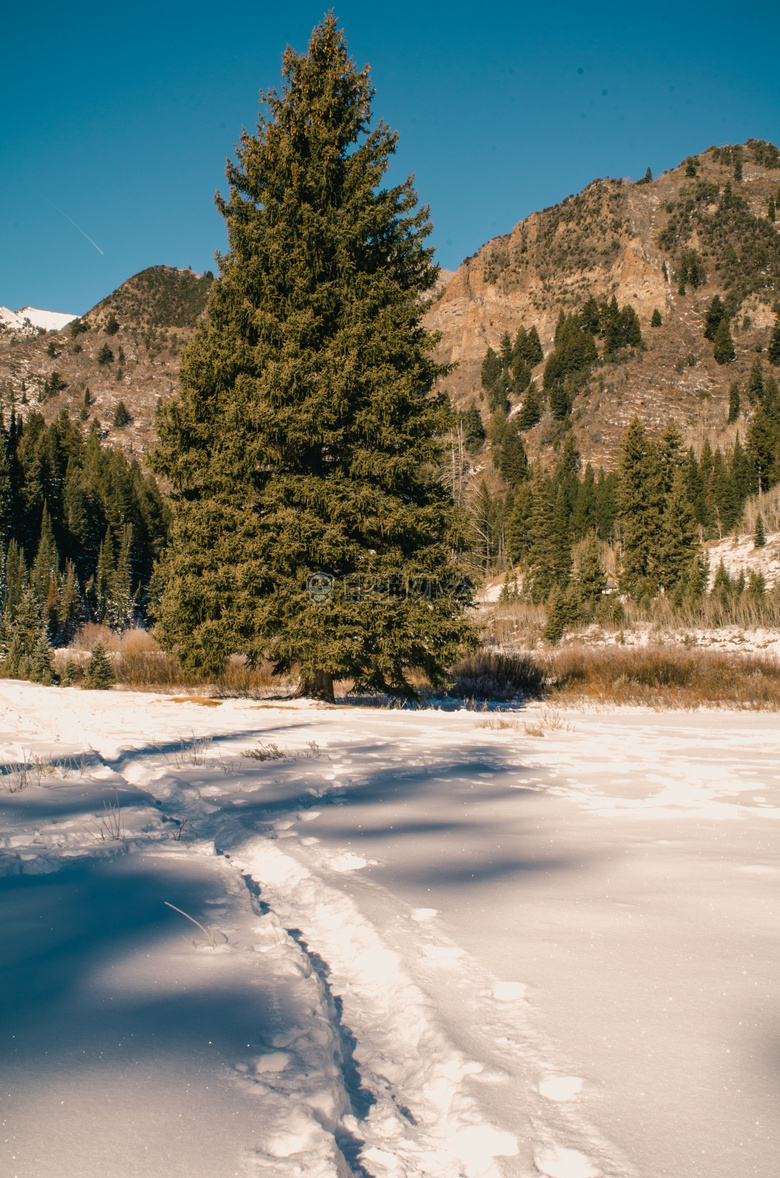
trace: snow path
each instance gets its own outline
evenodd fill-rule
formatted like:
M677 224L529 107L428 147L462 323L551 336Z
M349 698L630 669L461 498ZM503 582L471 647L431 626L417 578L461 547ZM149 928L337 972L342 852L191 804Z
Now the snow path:
M30 765L26 790L0 794L0 887L5 926L0 1171L22 1177L296 1175L387 1178L597 1178L732 1178L771 1173L779 1149L775 1060L777 824L780 802L776 717L745 714L649 715L636 710L560 718L546 709L530 709L509 729L487 728L475 713L414 713L231 701L214 708L144 694L79 692L0 682L0 737L6 784L19 784L19 765ZM56 775L45 776L44 754L61 763Z

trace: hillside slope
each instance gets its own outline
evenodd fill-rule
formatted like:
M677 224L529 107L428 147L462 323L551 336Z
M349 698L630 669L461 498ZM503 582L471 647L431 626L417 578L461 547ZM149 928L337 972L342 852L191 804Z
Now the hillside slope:
M770 144L750 139L743 147L711 148L652 180L632 184L612 179L597 180L558 205L532 214L465 261L426 314L428 328L442 333L436 359L458 366L442 383L460 409L481 396L480 368L488 346L498 351L505 331L513 340L519 327L536 325L546 357L552 349L558 313L579 311L590 295L600 302L612 299L637 310L647 350L617 363L596 365L587 388L574 401L574 428L583 459L611 468L620 436L635 412L655 433L674 415L693 445L709 436L713 442L725 434L729 385L737 379L744 390L754 357L766 350L775 302L780 296L780 224L771 219L780 191L780 153ZM705 308L716 293L725 301L736 349L734 363L716 364L711 343L703 337ZM705 282L680 294L679 276L684 253L693 251L702 259ZM531 450L543 442L543 425L529 435ZM656 308L663 319L660 327L649 326Z
M212 276L156 265L135 275L81 318L58 330L32 334L10 330L0 331L0 402L7 415L11 406L25 417L30 408L42 412L48 422L65 409L72 418L80 418L88 426L97 419L103 436L120 449L142 455L154 441L154 417L158 399L167 400L175 394L180 357L206 307ZM129 411L130 421L121 429L112 424L120 400Z

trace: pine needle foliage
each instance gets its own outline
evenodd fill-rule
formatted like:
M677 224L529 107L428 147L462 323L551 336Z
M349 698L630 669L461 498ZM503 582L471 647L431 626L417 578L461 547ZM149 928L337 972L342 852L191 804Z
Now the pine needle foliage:
M328 697L332 677L350 677L357 686L411 694L407 672L419 668L436 684L470 635L453 554L463 541L451 497L435 474L450 413L446 399L430 392L442 368L430 358L435 339L421 327L425 293L436 283L427 207L419 208L411 179L387 190L380 187L397 139L382 121L371 128L369 69L357 71L331 13L314 31L306 53L284 52L282 90L263 94L256 135L243 134L226 172L231 192L216 202L227 223L229 247L211 291L207 323L199 328L181 366L179 399L161 411L156 466L176 488L176 514L157 631L186 667L215 674L230 653L243 653L254 663L268 655L279 672L300 664L303 687ZM315 600L306 588L313 573L333 577L332 592Z
M107 690L116 682L112 664L102 643L96 643L87 664L83 685L87 689Z

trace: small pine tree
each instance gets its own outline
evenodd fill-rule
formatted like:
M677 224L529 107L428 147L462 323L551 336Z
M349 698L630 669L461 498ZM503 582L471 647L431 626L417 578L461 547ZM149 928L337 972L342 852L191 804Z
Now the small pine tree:
M767 217L770 222L774 223L776 219L776 206L774 198L770 196L767 202Z
M768 358L771 364L776 366L780 366L780 314L776 319L767 352Z
M592 531L581 551L577 572L576 583L583 603L592 608L596 606L606 587L606 579L604 567L601 558L601 546L595 533Z
M546 604L546 622L543 632L543 637L552 644L559 642L567 626L568 614L564 592L556 583L552 589Z
M130 422L131 418L130 414L123 400L120 400L116 407L113 419L113 425L117 428L123 428Z
M704 335L707 340L714 341L717 330L721 322L725 315L725 307L720 297L716 294L710 303L705 314L705 318Z
M542 393L538 388L534 380L528 389L517 417L518 427L523 431L530 429L542 419L544 398Z
M766 544L766 537L764 524L761 512L758 513L754 535L754 547L757 549L763 548Z
M741 407L738 381L734 381L731 385L729 391L729 406L727 423L732 424L738 420L740 413Z
M733 340L729 328L728 319L724 317L721 321L717 329L714 341L714 357L717 363L723 365L731 363L735 359L736 353Z
M662 326L662 318L659 310L655 308L652 314L650 325L654 328Z
M112 665L102 643L97 643L92 652L88 662L84 679L84 687L88 689L105 690L109 689L116 681Z
M31 681L47 686L51 686L55 680L52 650L44 630L41 631L31 654L29 662L29 677Z
M109 316L104 328L105 334L112 335L116 334L119 330L120 326L113 312Z
M752 366L749 378L747 391L750 404L754 406L758 403L763 401L764 387L762 363L760 356L756 356Z
M537 329L534 324L528 332L525 360L532 368L543 361L544 356Z
M104 343L97 355L97 360L100 365L104 366L110 364L114 361L114 354L108 343Z
M73 686L83 682L85 673L84 669L80 663L70 657L66 663L60 682L63 687Z

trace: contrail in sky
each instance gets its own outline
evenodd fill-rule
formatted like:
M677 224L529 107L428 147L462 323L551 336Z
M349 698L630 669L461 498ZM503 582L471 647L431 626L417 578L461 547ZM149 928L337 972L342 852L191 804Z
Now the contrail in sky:
M61 209L46 198L45 196L44 198L55 210L59 212L96 248L101 255L105 256L103 251L86 232Z

